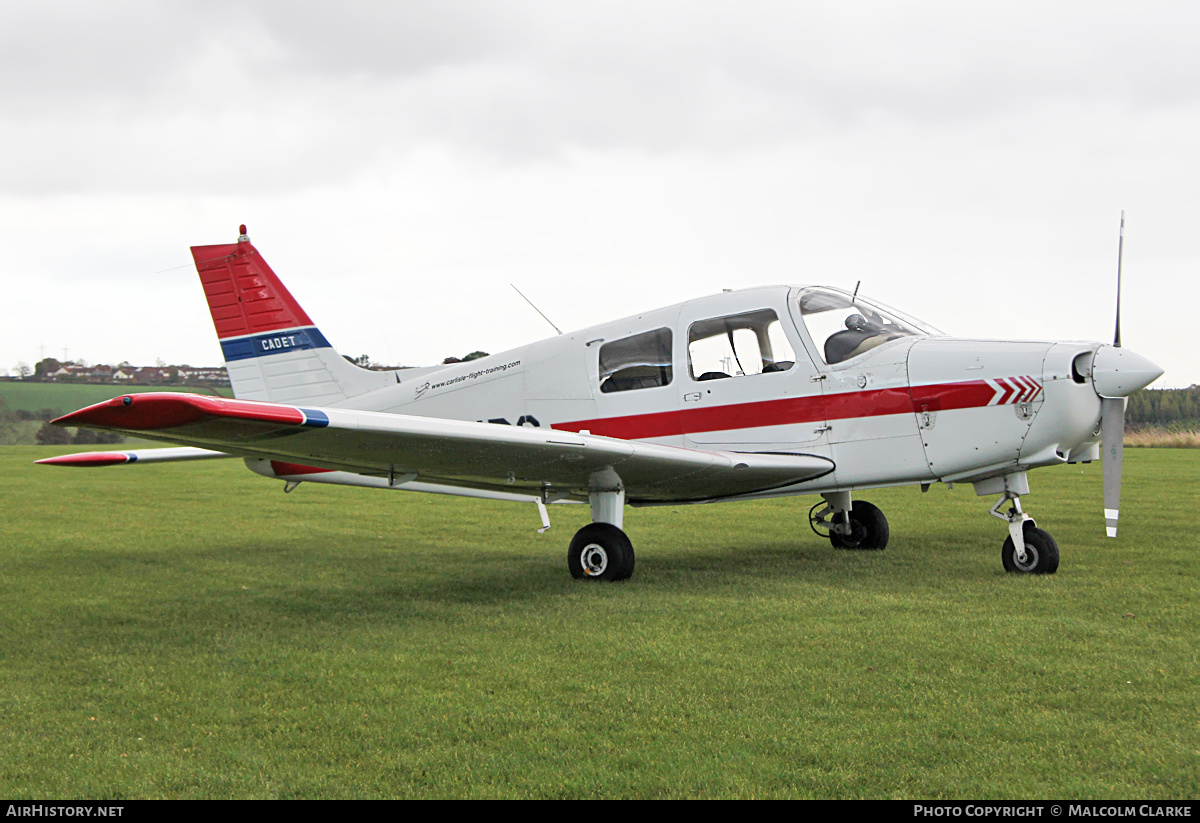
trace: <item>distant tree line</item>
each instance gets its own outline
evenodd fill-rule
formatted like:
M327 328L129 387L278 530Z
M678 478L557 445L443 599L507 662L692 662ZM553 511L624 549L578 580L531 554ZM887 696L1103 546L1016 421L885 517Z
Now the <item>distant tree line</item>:
M3 398L0 398L0 445L16 445L28 442L28 434L31 429L30 422L41 421L42 425L38 429L35 436L36 443L40 445L73 445L114 444L123 442L125 438L121 434L79 428L73 436L69 429L51 425L50 421L62 415L62 410L46 408L35 410L22 409L10 410Z
M388 366L373 361L368 354L362 354L357 357L351 357L343 354L344 359L364 369L391 371L409 367L402 366ZM489 356L488 352L476 350L460 358L453 356L447 357L441 362L445 365L470 361Z
M1186 389L1141 390L1130 396L1126 414L1127 429L1132 428L1157 427L1167 429L1200 429L1200 385L1194 385Z
M489 353L484 351L474 351L461 358L451 356L444 359L442 364L452 364L462 362L467 362L489 356Z
M35 437L38 445L80 445L103 444L116 444L124 442L124 437L118 433L79 428L73 436L67 428L52 425L47 419L38 430Z
M15 445L19 443L25 427L19 424L22 422L17 412L8 411L4 400L0 397L0 445Z

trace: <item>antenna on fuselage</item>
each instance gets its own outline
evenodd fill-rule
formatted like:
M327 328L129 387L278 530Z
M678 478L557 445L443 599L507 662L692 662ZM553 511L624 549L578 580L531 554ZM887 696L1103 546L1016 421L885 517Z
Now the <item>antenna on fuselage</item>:
M856 299L857 293L861 285L861 280L856 281L856 286L852 296L852 305L854 305Z
M564 334L552 321L515 286L515 284L510 283L510 286L544 319L552 326L559 335Z

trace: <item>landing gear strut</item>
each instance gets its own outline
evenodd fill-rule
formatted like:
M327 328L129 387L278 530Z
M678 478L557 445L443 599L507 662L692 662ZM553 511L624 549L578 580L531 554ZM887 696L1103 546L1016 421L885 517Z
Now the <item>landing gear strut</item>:
M616 581L631 578L634 569L635 557L631 542L622 529L625 494L620 478L610 468L593 474L589 482L589 493L593 522L579 530L571 541L567 558L569 571L574 579Z
M850 502L850 492L835 492L822 495L826 505L817 512L815 505L809 516L811 526L817 534L828 537L835 548L858 550L881 550L886 548L890 535L889 527L885 516L877 506L862 500Z

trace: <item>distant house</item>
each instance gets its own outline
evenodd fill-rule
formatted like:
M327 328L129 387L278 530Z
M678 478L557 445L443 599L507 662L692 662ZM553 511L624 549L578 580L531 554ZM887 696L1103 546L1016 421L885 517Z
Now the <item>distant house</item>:
M84 381L90 378L92 371L91 367L70 363L61 365L56 371L51 372L48 376L53 380L67 379L75 381Z
M193 370L193 379L198 382L216 385L229 386L230 382L227 370L223 367L216 367L212 368L197 368Z
M187 365L171 366L137 367L124 362L118 366L105 365L87 366L71 363L59 364L55 370L46 372L42 379L54 381L156 385L165 383L184 384L202 384L211 386L226 387L231 386L227 370L223 367L194 367Z

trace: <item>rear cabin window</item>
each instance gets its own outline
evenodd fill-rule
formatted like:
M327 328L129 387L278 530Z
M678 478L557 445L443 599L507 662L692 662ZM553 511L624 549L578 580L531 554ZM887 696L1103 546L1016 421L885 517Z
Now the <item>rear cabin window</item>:
M609 393L659 387L670 384L672 377L672 334L670 329L663 328L604 343L599 350L599 375L601 392Z
M769 308L736 315L707 319L693 323L689 330L689 370L693 379L701 381L787 371L793 367L795 356L775 312Z

